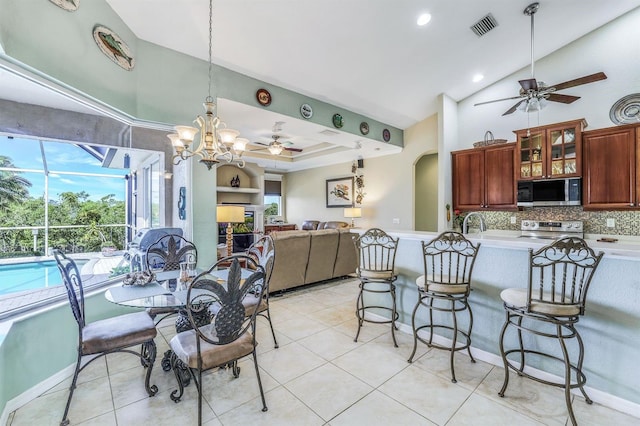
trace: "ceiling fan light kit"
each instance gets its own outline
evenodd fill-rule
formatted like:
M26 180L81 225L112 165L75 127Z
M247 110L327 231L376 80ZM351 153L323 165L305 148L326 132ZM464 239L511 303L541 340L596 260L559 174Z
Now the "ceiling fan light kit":
M544 82L536 80L534 70L534 15L539 9L539 3L536 2L529 5L524 9L523 13L531 18L531 78L518 81L521 87L518 96L510 97L477 103L473 106L477 106L501 101L519 99L517 103L502 114L503 116L508 115L518 110L526 112L534 112L539 111L543 108L550 102L555 102L567 104L574 102L581 98L577 96L556 93L557 91L605 79L608 77L602 72L596 73L560 83L555 85L547 86Z

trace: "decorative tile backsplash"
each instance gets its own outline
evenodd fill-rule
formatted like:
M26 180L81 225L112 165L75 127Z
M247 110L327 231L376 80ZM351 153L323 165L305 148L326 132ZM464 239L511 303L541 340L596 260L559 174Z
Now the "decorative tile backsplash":
M488 229L511 230L520 230L521 221L526 220L542 221L563 220L583 220L585 234L602 234L619 235L640 236L640 211L583 211L582 207L574 207L543 207L525 208L521 211L513 212L487 211L482 212L486 222ZM615 227L606 227L607 219L614 219ZM511 216L516 216L516 224L510 224Z

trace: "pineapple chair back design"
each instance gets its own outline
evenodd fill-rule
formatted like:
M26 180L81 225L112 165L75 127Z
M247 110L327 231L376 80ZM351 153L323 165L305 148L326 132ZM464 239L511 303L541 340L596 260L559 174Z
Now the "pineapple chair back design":
M129 353L139 357L142 365L146 370L144 386L149 396L154 396L158 390L155 385L150 386L150 378L156 355L156 346L154 340L157 333L153 320L146 312L139 312L121 315L88 323L86 321L84 292L82 280L76 263L59 250L54 250L53 253L67 293L69 304L78 327L78 337L77 358L72 381L69 390L69 394L61 422L63 426L69 424L68 414L79 374L89 364L107 354L119 352ZM90 355L86 362L82 365L83 357ZM132 347L141 346L140 351L134 351Z
M170 346L172 351L171 362L178 384L178 389L173 391L170 396L173 401L178 402L183 395L185 383L182 372L186 369L195 383L198 393L198 418L201 425L202 413L202 372L216 368L229 367L234 377L239 377L240 371L237 361L248 356L252 356L263 406L262 411L267 410L256 354L255 323L259 305L256 304L247 310L243 304L244 299L250 292L262 299L266 288L265 269L252 258L244 254L236 254L219 260L208 270L197 276L190 285L187 292L187 313L193 329L181 332L171 339ZM198 320L199 313L210 308L214 304L219 305L211 323L201 326ZM226 283L215 276L219 265L231 265L227 272ZM239 264L245 264L248 268L242 269Z
M266 319L269 324L274 342L274 347L279 348L274 330L269 307L269 285L275 261L275 248L274 243L271 237L267 235L262 237L253 244L247 250L247 254L251 257L260 265L264 268L265 272L266 287L264 292L264 296L260 299L252 292L248 293L243 302L246 309L255 304L259 304L258 311L258 315Z
M154 272L179 271L181 263L197 264L197 250L194 244L178 234L169 234L162 237L148 247L145 256L145 269ZM178 308L148 308L147 311L154 320L159 315L164 315L156 321L156 326L165 318L178 312ZM170 279L170 288L177 285L177 279Z
M354 240L358 257L358 265L356 273L360 281L356 307L356 316L358 320L358 329L354 341L358 339L363 322L380 323L390 323L393 342L395 347L398 347L395 335L396 326L395 322L400 317L396 309L396 287L394 283L397 278L395 271L395 260L399 239L392 237L380 228L371 228ZM390 303L383 304L380 298L384 294L388 294L392 297ZM380 319L380 313L388 313L389 318L384 317ZM368 298L376 298L372 305L368 300ZM368 313L377 314L377 318L367 314Z
M569 237L559 239L537 250L529 249L528 287L504 289L500 295L504 303L506 318L500 335L499 346L504 365L505 377L499 396L504 397L509 381L509 369L516 371L520 375L541 383L564 389L565 402L571 423L577 425L572 406L571 389L579 388L588 405L592 403L585 390L586 376L582 368L585 352L582 339L576 326L580 317L585 314L586 297L592 278L603 256L602 252L596 254L582 238ZM563 366L564 376L561 380L555 381L537 374L535 370L525 368L531 360L557 362ZM573 338L577 344L577 354L571 353L567 345ZM563 355L557 356L557 349L549 345L555 338ZM516 344L512 335L507 335L508 329L513 329L517 335Z
M475 245L458 232L445 232L428 242L422 241L422 253L425 273L416 279L418 298L412 314L412 323L414 346L408 361L412 362L417 349L418 340L430 347L450 351L450 360L451 381L456 383L454 364L455 352L467 349L471 362L475 362L470 350L473 321L472 309L468 302L471 286L472 273L476 258L480 248L480 244ZM433 341L434 329L451 338L450 344L437 343ZM468 326L465 331L460 327L459 313L468 313ZM428 312L428 321L422 325L417 325L417 313L426 311ZM428 337L420 334L422 330L428 333Z

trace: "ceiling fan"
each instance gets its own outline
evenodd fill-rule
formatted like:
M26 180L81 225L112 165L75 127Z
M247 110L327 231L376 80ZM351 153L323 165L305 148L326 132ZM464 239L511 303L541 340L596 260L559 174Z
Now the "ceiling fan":
M259 150L266 149L273 155L280 155L283 151L302 152L303 150L299 148L295 148L288 145L294 144L288 141L282 142L279 140L281 136L279 135L272 135L273 141L268 144L260 142L255 142L256 144L265 146L267 148L261 148Z
M579 99L579 96L575 96L556 93L557 91L606 79L608 77L602 72L600 72L564 82L558 84L547 86L544 82L536 80L534 74L534 16L540 7L538 2L531 4L524 9L523 13L531 18L531 78L519 81L521 88L518 96L517 96L477 103L474 106L515 99L519 99L519 101L501 115L505 116L512 113L519 109L528 112L538 111L544 107L547 101L569 104Z

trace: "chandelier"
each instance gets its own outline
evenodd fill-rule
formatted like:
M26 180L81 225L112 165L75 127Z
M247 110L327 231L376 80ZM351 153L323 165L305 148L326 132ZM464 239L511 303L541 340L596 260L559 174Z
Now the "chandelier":
M175 151L172 160L174 165L179 164L182 160L186 160L191 157L200 157L200 162L206 165L209 170L222 161L233 164L242 169L245 165L242 155L249 140L237 136L241 133L228 127L216 115L216 106L211 95L212 77L212 6L213 0L209 0L209 45L208 78L208 95L203 104L205 111L205 116L198 115L194 121L198 127L185 126L179 125L174 127L176 133L166 135L170 140ZM200 135L199 140L194 140L198 132Z

